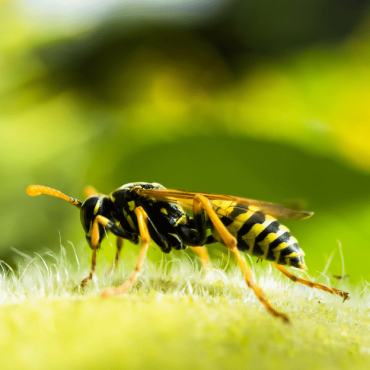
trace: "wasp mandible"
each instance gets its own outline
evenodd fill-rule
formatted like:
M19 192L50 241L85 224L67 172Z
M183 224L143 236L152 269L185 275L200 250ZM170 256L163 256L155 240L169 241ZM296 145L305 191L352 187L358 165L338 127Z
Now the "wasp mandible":
M128 279L120 287L107 289L103 293L104 298L125 293L134 285L143 266L151 239L159 246L164 253L168 253L173 249L180 250L192 246L200 255L204 264L207 262L207 255L203 246L219 242L233 253L241 269L246 282L269 312L289 323L288 317L271 306L262 290L254 281L251 270L240 252L244 252L272 262L274 266L293 281L340 296L345 300L350 296L346 292L297 277L284 268L283 264L302 270L307 269L304 259L305 254L294 237L290 233L289 229L276 220L281 219L306 219L314 213L287 209L280 205L239 197L217 194L192 192L168 189L157 183L136 182L124 185L109 195L98 194L93 188L88 188L85 192L88 197L83 203L76 199L67 196L59 191L45 186L35 185L27 187L27 194L31 196L45 194L61 198L76 206L80 209L81 222L86 234L86 238L92 250L92 264L89 277L82 281L82 287L93 277L96 263L96 253L107 229L117 236L117 247L116 262L118 260L123 238L137 244L141 237L141 247L136 267ZM207 230L211 230L211 234L207 235Z

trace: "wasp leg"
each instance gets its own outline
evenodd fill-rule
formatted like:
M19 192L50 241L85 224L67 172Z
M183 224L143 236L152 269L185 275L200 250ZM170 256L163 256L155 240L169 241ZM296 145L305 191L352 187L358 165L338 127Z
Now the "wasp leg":
M98 248L99 244L99 233L98 216L95 220L93 225L91 238L92 258L91 268L89 276L87 278L83 279L80 285L83 289L86 286L89 280L92 280L94 272L95 272L96 264L96 252Z
M121 237L117 237L116 242L116 248L117 248L114 261L113 262L112 267L108 270L108 274L113 273L117 268L120 258L121 252L123 245L123 240Z
M206 247L202 246L196 247L191 247L193 246L189 247L196 253L197 253L200 258L202 263L203 269L204 270L207 268L212 266L212 264L209 258L209 256Z
M237 248L237 241L226 228L213 209L208 199L201 195L197 194L194 198L193 203L193 209L194 215L198 215L206 211L213 225L221 237L226 247L233 252L245 278L247 284L254 292L259 300L272 315L276 317L280 317L284 322L288 323L289 321L288 317L284 314L277 311L273 308L267 300L261 288L254 282L251 270Z
M117 251L116 252L114 264L114 267L117 268L119 262L120 256L121 251L123 246L123 239L121 237L117 237L116 242Z
M349 293L326 286L322 284L316 283L310 281L296 276L291 273L283 267L277 264L272 264L280 271L294 282L298 282L311 288L314 288L322 290L328 292L332 294L336 294L342 297L343 297L343 302L348 299L349 299Z
M99 223L105 227L118 237L122 238L127 239L136 244L138 243L138 238L136 234L132 234L123 230L114 223L105 217L100 215L95 218L93 225L91 239L92 259L92 263L90 273L88 277L82 280L81 287L85 287L90 279L92 280L96 265L96 252L99 246Z
M119 287L115 289L111 288L105 290L102 294L103 297L107 297L116 296L124 293L130 290L132 286L136 283L138 277L143 267L144 261L146 257L149 246L151 240L148 228L148 217L146 213L143 208L140 206L135 209L135 213L137 217L140 235L141 236L142 244L138 260L135 269L127 280Z
M160 233L158 231L156 227L150 218L147 217L146 219L147 229L148 227L148 232L154 241L161 249L163 253L167 253L171 252L172 248L172 246L174 246L178 243L175 237L171 235L169 235L166 237ZM145 212L144 208L140 206L143 210Z
M94 272L95 272L96 262L96 252L97 248L93 249L92 250L92 261L91 268L89 276L82 280L80 285L82 289L83 288L84 288L87 284L89 280L92 280Z
M123 245L123 239L119 237L117 237L116 244L117 249L113 266L112 267L109 271L110 272L112 272L117 266L119 261L120 255L121 250ZM89 198L100 194L94 187L90 186L86 186L83 191L85 198Z

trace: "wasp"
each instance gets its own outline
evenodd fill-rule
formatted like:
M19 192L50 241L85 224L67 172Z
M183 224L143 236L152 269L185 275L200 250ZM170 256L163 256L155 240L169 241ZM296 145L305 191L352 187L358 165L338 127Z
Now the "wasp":
M141 248L135 269L127 280L119 287L105 290L102 295L108 297L125 293L135 284L142 269L151 240L155 242L165 254L173 249L180 250L191 247L199 253L204 264L209 260L204 246L219 242L233 253L241 269L247 285L252 289L260 301L272 315L289 323L288 317L272 307L261 288L255 283L251 270L240 252L244 252L264 260L271 261L276 268L293 281L340 296L345 300L349 297L348 293L295 276L283 266L293 267L300 270L307 270L304 258L305 254L288 228L280 223L277 219L305 219L312 216L312 212L292 210L276 204L238 197L218 194L193 192L169 189L157 183L136 182L124 185L108 195L100 194L93 188L88 187L84 190L87 198L83 203L56 190L45 186L35 185L27 187L27 195L34 196L45 194L61 198L80 208L80 219L86 235L86 239L92 250L92 262L90 275L80 283L84 287L93 276L96 264L96 255L107 229L117 236L117 244L116 263L118 260L124 238L136 244L141 237Z

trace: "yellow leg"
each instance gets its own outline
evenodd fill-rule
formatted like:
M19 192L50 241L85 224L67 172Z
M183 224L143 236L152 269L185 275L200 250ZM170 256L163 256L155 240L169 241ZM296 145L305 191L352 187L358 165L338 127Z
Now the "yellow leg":
M274 264L275 267L294 282L298 282L302 284L311 288L315 288L328 292L332 294L336 294L342 297L343 297L343 302L348 299L349 299L349 294L346 292L329 287L322 284L312 282L302 278L300 278L294 275L280 265L276 264Z
M116 241L116 245L117 249L115 257L115 262L114 264L116 269L119 262L121 250L123 246L123 239L119 237L117 237Z
M262 290L254 281L251 271L249 267L237 248L237 241L226 228L213 209L208 199L201 195L197 195L194 197L193 206L194 214L202 212L203 208L207 213L212 223L221 237L226 247L233 252L245 278L247 284L254 292L260 301L273 316L281 318L284 322L288 323L289 321L288 317L284 314L277 311L273 308L267 300Z
M209 257L206 247L189 247L196 253L197 253L200 258L202 263L203 269L204 270L208 267L212 266Z
M86 286L89 280L92 280L94 272L95 272L96 264L96 252L98 247L99 241L99 227L98 223L100 223L105 226L109 220L101 216L97 216L94 221L92 231L91 239L92 257L92 263L90 273L88 277L82 280L81 285L82 288Z
M137 217L140 235L142 240L142 244L138 260L135 269L127 280L120 287L107 289L102 293L102 297L107 297L116 296L124 293L130 290L132 286L136 283L138 277L143 267L144 262L150 242L150 236L147 225L147 215L142 207L135 208L135 213Z
M94 272L95 272L96 262L96 249L93 249L92 252L92 261L91 268L89 276L82 280L81 285L80 283L81 288L84 288L87 284L89 280L92 280Z
M111 272L117 267L119 260L121 251L123 244L123 239L119 237L117 237L116 243L117 249L115 257L114 266L113 264L112 268L108 271ZM84 189L83 193L85 197L85 198L89 198L93 196L96 196L100 194L94 187L90 186L86 186Z
M118 270L117 269L119 263L121 252L121 250L123 246L123 240L121 237L117 237L116 242L116 248L117 248L114 261L111 267L108 271L107 273L109 274L113 273Z

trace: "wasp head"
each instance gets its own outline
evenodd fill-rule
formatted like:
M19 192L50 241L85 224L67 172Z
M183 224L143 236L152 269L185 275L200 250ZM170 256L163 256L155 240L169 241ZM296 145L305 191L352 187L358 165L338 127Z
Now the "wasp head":
M86 239L91 248L91 239L93 223L96 217L100 215L110 219L112 218L112 208L110 199L107 196L100 195L90 197L82 204L81 209L80 216L81 222L86 234ZM99 246L105 234L105 228L99 223Z

